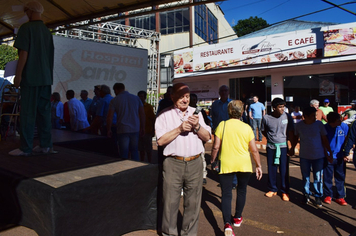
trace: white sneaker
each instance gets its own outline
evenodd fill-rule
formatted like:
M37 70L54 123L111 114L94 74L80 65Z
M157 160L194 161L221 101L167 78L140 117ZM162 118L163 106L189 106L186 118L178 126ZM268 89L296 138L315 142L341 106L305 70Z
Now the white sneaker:
M21 150L18 148L19 149L15 149L9 152L8 154L12 156L29 156L32 154L30 153L26 153Z
M50 147L42 148L39 146L35 146L37 147L34 147L32 151L34 152L32 153L39 154L48 154L57 153L57 152L53 150L53 146L51 149Z

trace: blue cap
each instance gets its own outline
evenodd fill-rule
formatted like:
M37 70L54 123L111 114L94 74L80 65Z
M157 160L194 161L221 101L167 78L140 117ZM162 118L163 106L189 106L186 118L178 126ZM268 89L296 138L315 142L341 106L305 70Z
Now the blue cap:
M324 102L325 103L330 103L329 99L325 99Z

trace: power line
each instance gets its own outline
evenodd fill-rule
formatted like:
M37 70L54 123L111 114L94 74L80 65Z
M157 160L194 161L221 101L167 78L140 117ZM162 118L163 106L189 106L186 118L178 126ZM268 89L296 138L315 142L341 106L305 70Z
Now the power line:
M230 9L223 11L226 12L233 10L237 8L241 8L246 6L253 5L257 3L265 1L266 0L260 0L258 1L257 1L243 5L231 8L228 8ZM225 2L220 3L222 4Z
M275 9L284 4L290 1L291 0L288 0L274 7L259 14L260 15L261 15Z
M349 10L342 7L339 7L342 5L338 5L326 0L322 0L322 1L332 5L335 7L339 8L345 11L354 15L356 15L356 13L353 12Z

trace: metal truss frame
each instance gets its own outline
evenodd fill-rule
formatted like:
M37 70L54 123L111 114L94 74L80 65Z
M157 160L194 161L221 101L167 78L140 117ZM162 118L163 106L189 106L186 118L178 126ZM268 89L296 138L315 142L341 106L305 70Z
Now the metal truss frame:
M72 38L119 45L139 48L137 40L140 39L144 39L149 40L150 46L148 49L148 89L147 87L148 98L147 102L151 104L156 109L158 105L159 84L160 80L160 63L159 42L161 37L161 33L150 30L123 25L113 22L106 22L87 26L80 29L81 23L77 23L77 28L57 30L56 35ZM83 22L85 26L87 22Z

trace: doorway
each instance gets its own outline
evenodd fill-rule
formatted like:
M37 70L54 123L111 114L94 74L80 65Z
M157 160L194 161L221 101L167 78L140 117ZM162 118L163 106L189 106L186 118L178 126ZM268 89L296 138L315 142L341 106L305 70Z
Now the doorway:
M247 99L249 99L251 95L252 94L259 97L259 102L263 103L266 107L270 105L271 93L271 77L269 76L265 76L263 77L252 77L240 78L230 79L230 97L233 99L238 99L244 102L245 103Z

